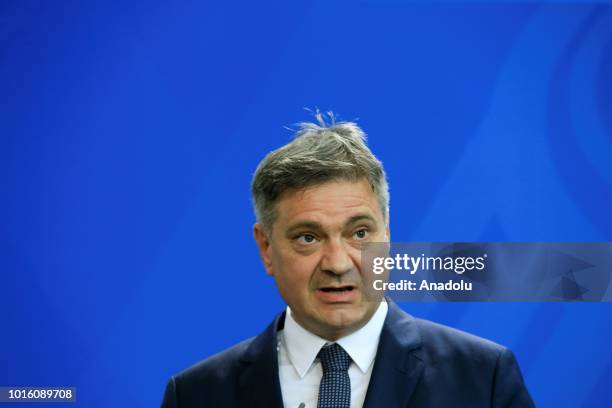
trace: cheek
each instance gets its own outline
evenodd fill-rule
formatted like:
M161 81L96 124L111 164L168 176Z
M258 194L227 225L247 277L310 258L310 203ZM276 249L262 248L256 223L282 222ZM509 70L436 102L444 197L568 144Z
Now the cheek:
M305 256L294 254L284 254L284 256L279 256L277 260L277 265L281 265L279 271L277 278L280 279L285 290L289 290L294 293L297 293L309 290L317 267L317 262L314 256Z

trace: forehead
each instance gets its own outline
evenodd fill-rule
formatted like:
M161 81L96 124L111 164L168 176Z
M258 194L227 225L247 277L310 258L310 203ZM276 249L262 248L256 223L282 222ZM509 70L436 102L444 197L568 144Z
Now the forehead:
M332 181L284 194L276 204L277 220L276 224L280 226L287 226L295 222L312 221L324 224L336 224L352 218L356 215L366 215L382 223L383 216L375 194L367 180L363 179L358 181Z

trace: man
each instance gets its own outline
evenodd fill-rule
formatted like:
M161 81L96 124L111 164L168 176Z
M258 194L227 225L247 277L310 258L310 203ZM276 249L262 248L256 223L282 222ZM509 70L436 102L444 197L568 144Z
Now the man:
M260 164L253 178L252 191L257 221L254 227L254 235L267 273L274 278L280 294L288 306L263 333L201 362L170 379L162 407L363 407L534 407L512 352L497 344L438 324L413 318L389 300L364 295L370 280L362 270L360 249L365 242L389 242L388 188L383 167L365 144L365 135L356 124L346 122L327 125L319 114L319 124L304 124L292 142L270 153Z

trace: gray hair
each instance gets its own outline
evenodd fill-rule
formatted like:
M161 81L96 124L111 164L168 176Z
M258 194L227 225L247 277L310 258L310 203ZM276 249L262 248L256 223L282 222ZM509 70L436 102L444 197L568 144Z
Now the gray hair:
M385 222L388 222L389 195L387 181L382 164L372 153L366 143L366 135L355 122L336 122L333 113L328 113L331 123L327 124L323 115L318 110L315 115L318 123L305 122L301 123L293 141L269 153L258 165L252 181L252 195L256 218L269 236L276 217L275 204L285 192L298 190L336 180L357 181L366 178L375 194Z

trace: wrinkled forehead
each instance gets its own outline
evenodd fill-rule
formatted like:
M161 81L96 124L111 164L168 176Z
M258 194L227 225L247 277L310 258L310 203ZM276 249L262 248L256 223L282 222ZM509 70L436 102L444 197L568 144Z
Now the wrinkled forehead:
M297 190L287 191L280 197L275 206L276 222L279 228L286 228L298 223L312 222L331 228L339 228L352 221L357 217L366 218L371 218L372 222L383 223L383 215L375 194L367 180L362 179L355 181L338 180L311 186Z

